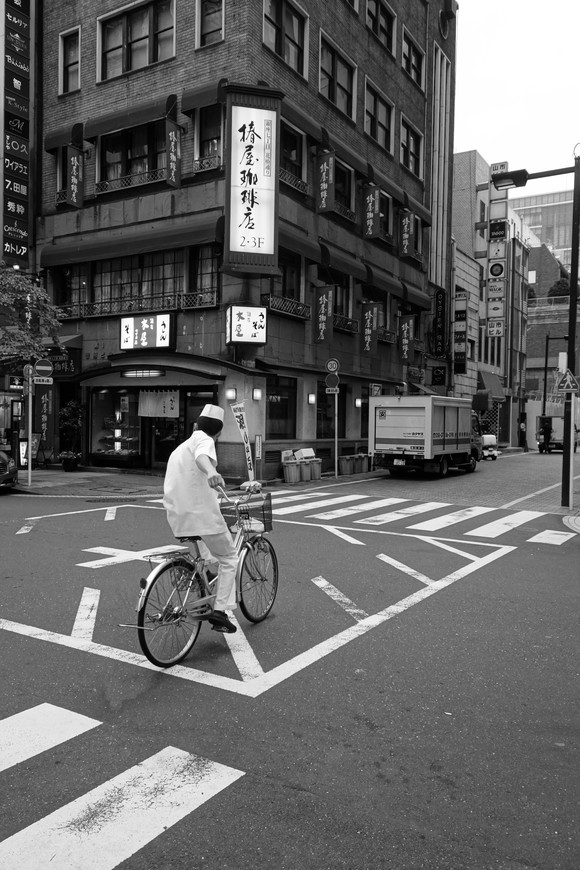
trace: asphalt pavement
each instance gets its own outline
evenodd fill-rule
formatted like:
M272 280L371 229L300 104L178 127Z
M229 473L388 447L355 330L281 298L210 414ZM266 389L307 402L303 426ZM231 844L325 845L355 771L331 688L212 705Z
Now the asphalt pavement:
M561 506L562 454L540 454L536 451L524 452L516 447L502 452L497 461L481 461L475 475L467 475L463 472L451 472L444 482L432 476L395 481L412 487L412 497L421 499L432 497L434 488L445 487L447 498L452 501L503 506L517 506L521 509L545 511L562 515L567 526L580 533L580 459L574 458L574 481L573 506L569 508ZM44 468L32 469L30 487L27 469L20 470L17 492L48 496L68 496L112 500L162 497L163 473L82 467L73 472L66 472L57 465ZM383 478L395 486L395 482L384 469L358 474L344 475L324 474L321 479L290 484L281 479L263 481L265 487L272 490L294 488L298 490L334 486L370 479Z

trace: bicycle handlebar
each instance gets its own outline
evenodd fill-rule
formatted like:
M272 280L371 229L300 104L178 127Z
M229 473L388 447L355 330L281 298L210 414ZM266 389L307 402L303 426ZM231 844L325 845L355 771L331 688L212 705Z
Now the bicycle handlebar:
M248 495L250 494L262 492L262 484L258 481L248 481L242 484L240 488L244 487L244 495ZM224 488L220 486L214 487L229 504L236 503L236 499L230 498Z

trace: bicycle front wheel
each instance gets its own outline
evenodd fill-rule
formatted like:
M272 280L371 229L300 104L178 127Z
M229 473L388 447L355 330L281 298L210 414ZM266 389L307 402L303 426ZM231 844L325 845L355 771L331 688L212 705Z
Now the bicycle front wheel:
M244 616L250 621L256 623L266 618L272 608L277 593L278 583L278 563L275 551L269 540L265 538L258 538L247 544L240 561L239 570L240 608Z
M204 595L199 577L193 573L192 565L185 559L177 558L154 569L155 577L146 591L138 613L138 638L142 651L149 661L160 667L169 667L181 661L192 648L198 636L201 625L199 619L194 619L196 601Z

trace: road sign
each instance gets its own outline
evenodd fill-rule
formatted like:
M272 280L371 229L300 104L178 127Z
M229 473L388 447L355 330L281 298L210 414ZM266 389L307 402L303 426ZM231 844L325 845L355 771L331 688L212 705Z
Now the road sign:
M338 391L340 381L339 376L335 373L330 373L325 377L326 388L333 388L333 390Z
M34 365L34 371L36 376L43 377L50 377L53 372L53 366L52 362L48 359L42 359L36 361Z
M334 358L331 358L326 361L325 366L327 371L331 373L335 373L339 371L340 367L340 363L338 359Z
M579 392L579 384L570 369L567 369L558 383L557 388L557 392Z
M339 387L326 387L325 390L326 394L339 394L340 390Z
M53 383L53 378L51 377L47 377L35 376L33 379L34 384L48 385L52 385Z

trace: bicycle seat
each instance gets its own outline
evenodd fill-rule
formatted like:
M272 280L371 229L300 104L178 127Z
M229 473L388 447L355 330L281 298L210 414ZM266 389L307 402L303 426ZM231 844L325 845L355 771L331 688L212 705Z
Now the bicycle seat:
M181 542L192 541L194 542L202 540L200 536L189 536L185 537L180 537L177 539Z

